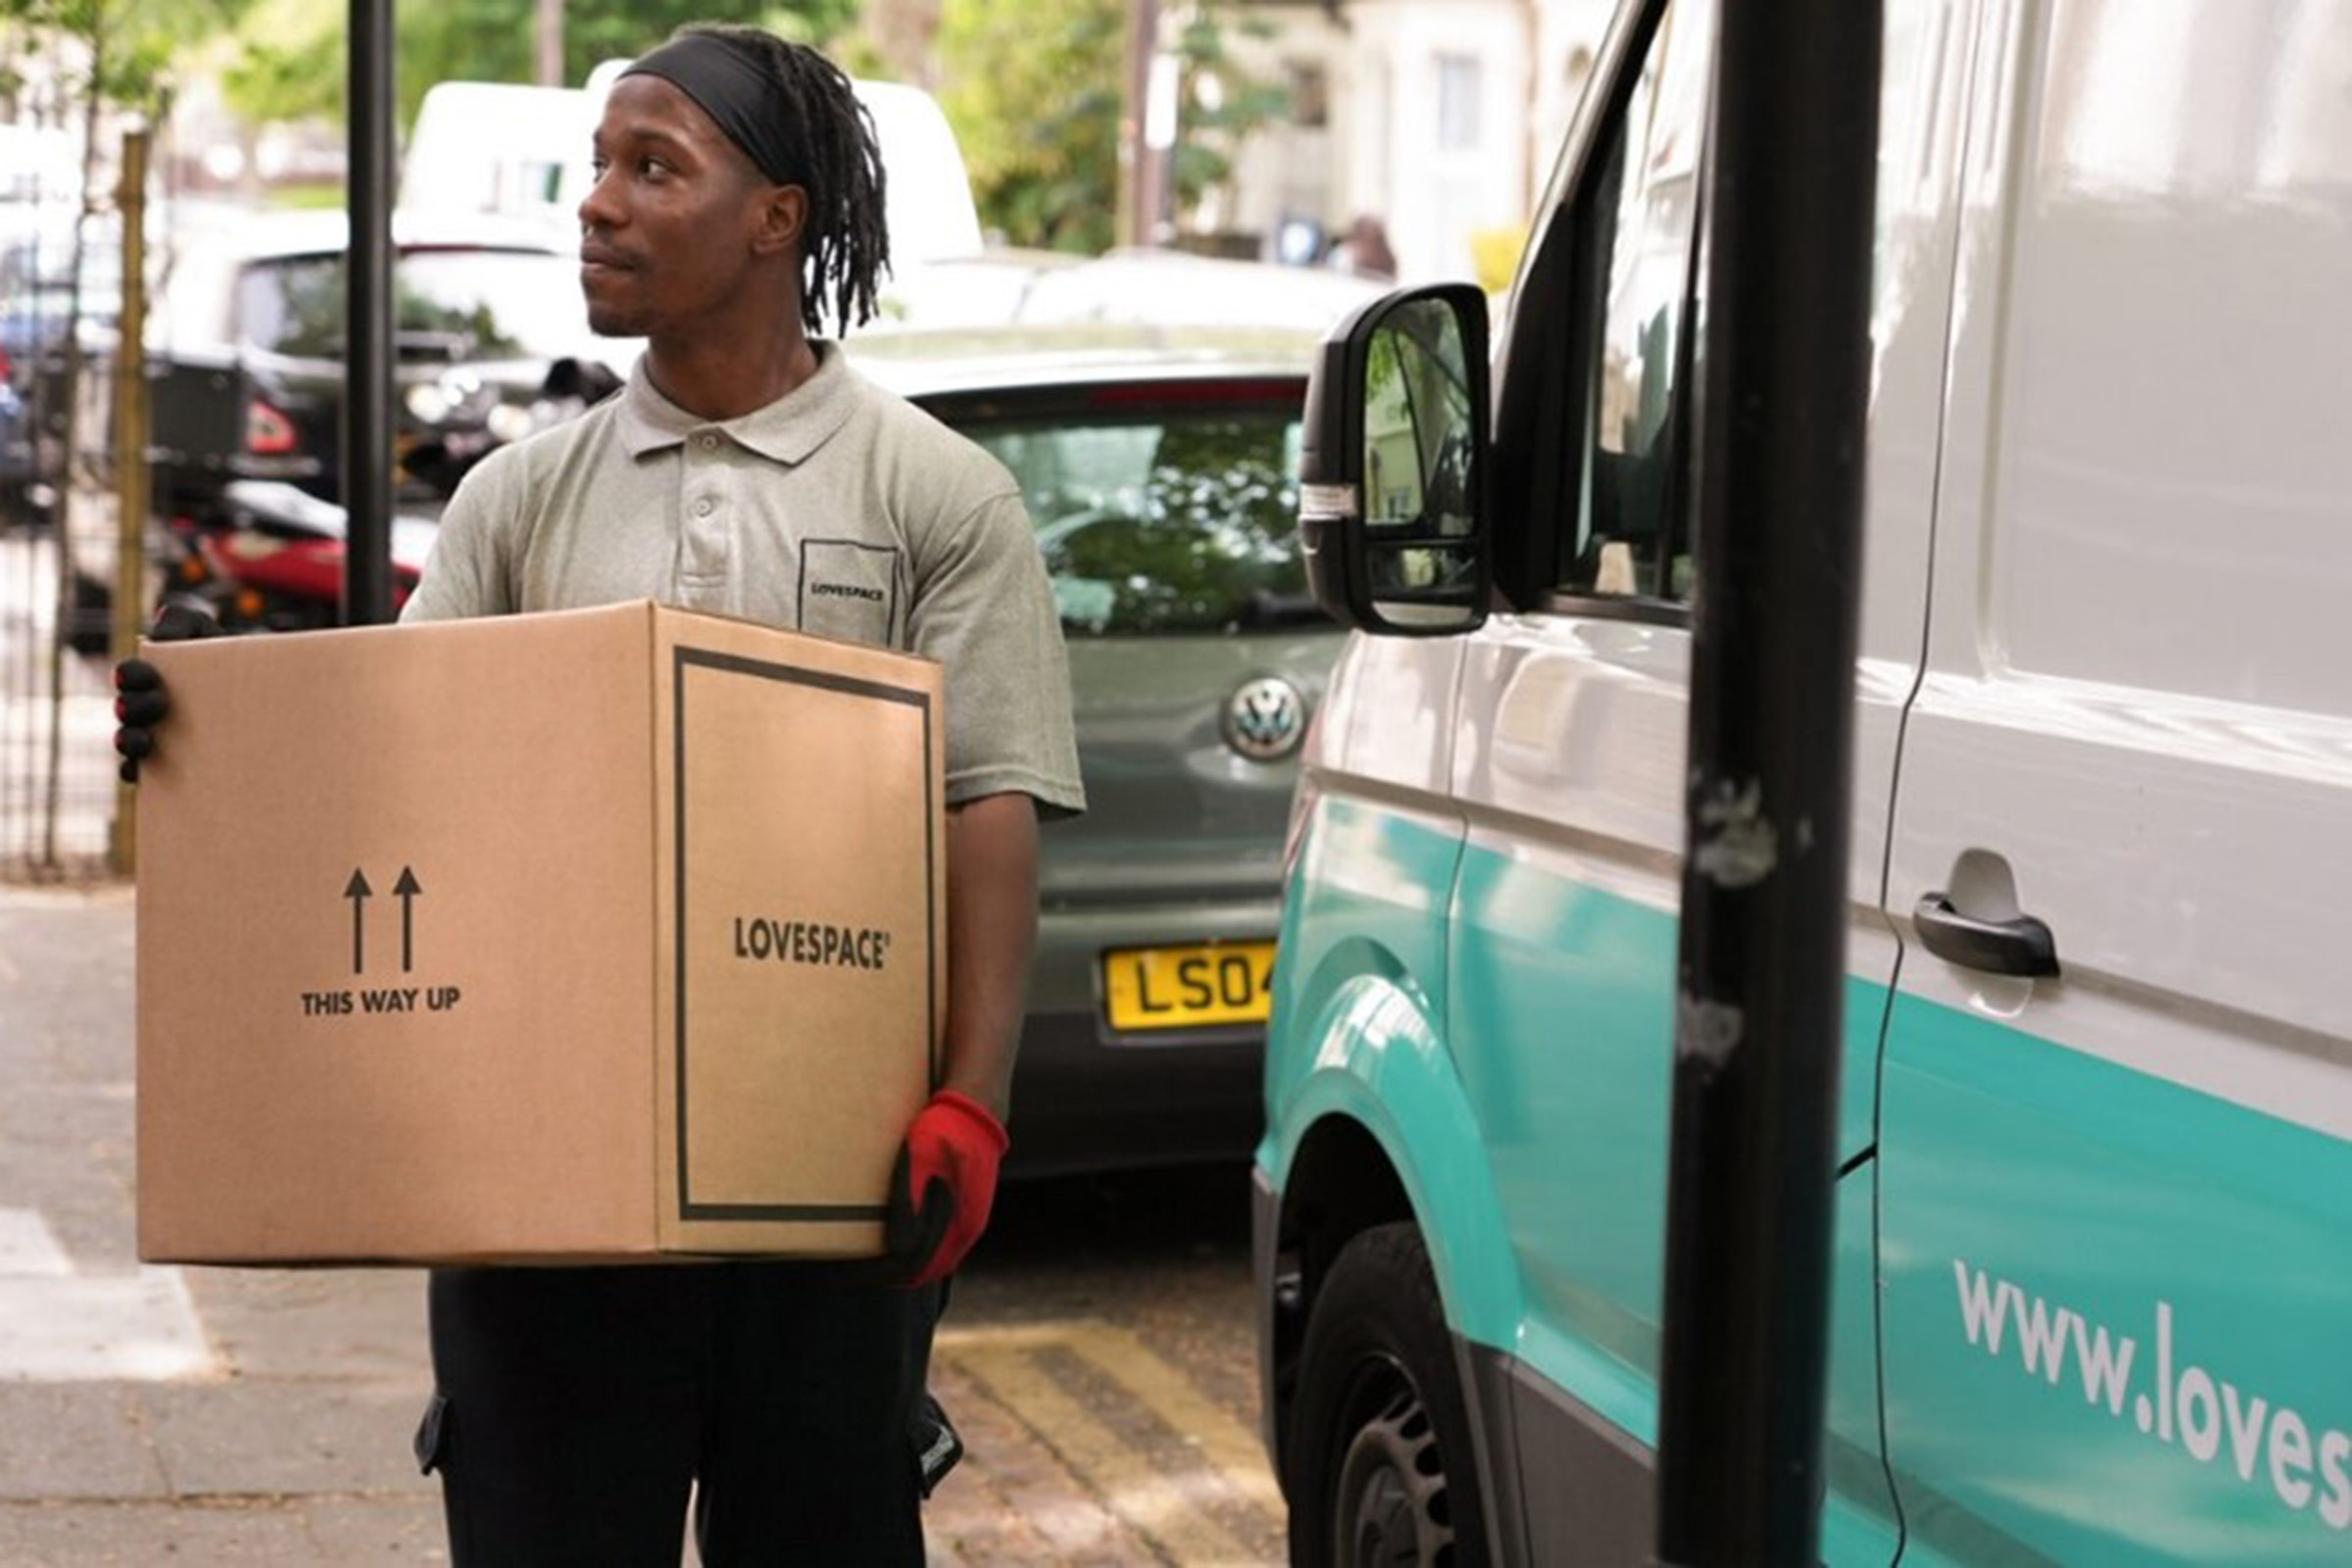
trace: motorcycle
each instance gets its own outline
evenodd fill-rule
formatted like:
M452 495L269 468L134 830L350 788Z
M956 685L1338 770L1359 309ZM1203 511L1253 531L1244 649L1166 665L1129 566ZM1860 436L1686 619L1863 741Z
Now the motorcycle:
M341 602L348 521L345 509L282 481L237 480L223 487L221 509L208 520L176 516L167 524L177 550L169 566L163 601L192 604L210 612L226 632L313 630L342 624ZM392 596L395 612L404 604L420 577L438 528L436 517L398 513L391 523Z
M241 479L222 485L219 504L201 515L172 516L166 523L172 545L162 601L186 603L209 612L227 632L301 631L339 625L348 519L345 508L283 480ZM479 419L436 419L429 435L407 446L401 467L435 498L447 498L469 469L500 447L569 419L619 387L619 378L602 365L565 359L553 364L537 396L528 404L498 404ZM396 512L391 522L392 601L397 612L420 578L437 531L437 514L408 509Z

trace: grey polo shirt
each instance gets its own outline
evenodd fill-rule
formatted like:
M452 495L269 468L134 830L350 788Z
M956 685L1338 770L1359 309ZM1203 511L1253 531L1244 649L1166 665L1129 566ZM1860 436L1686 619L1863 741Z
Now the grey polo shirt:
M947 675L947 795L951 805L1004 791L1030 794L1050 816L1083 810L1066 662L1054 597L1017 484L1000 463L918 409L858 376L833 343L817 342L818 372L780 401L733 420L709 422L675 406L652 386L641 363L623 391L576 419L490 455L465 479L448 505L428 565L401 619L411 621L580 608L644 599L921 655L941 662Z

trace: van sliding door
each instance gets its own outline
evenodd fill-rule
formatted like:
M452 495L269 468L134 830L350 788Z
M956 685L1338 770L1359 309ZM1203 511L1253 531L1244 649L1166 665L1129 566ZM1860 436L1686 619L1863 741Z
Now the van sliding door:
M1906 727L1888 903L1910 934L1885 1057L1881 1167L1886 1436L1917 1561L2309 1564L2352 1556L2352 437L2344 380L2352 354L2352 7L2072 0L2028 8L1988 29L1970 178L1927 676Z

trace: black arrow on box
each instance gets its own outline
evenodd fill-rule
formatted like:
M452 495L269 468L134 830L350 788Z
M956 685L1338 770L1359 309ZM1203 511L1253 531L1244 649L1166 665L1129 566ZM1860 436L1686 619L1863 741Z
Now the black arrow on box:
M354 975L365 973L364 943L364 909L366 900L371 896L371 889L361 869L355 868L343 896L352 901L353 910Z
M413 970L413 929L412 918L414 898L423 890L411 867L405 866L393 892L402 900L402 968L404 973Z

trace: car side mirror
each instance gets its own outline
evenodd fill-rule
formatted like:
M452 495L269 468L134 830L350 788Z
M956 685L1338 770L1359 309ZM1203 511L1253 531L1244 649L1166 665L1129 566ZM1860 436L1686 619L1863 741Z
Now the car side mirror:
M1473 284L1428 285L1388 294L1341 321L1324 344L1306 392L1298 529L1307 575L1317 601L1335 618L1369 633L1411 636L1446 635L1475 629L1486 617L1492 573L1482 480L1490 418L1486 299Z

